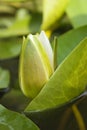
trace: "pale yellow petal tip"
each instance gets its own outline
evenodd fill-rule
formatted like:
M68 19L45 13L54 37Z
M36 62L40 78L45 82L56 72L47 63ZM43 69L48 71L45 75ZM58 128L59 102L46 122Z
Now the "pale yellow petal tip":
M41 31L40 35L38 36L40 37L38 37L44 48L46 52L50 62L50 64L52 68L52 70L54 70L53 61L53 51L49 40L48 37L47 37L45 32L43 31Z

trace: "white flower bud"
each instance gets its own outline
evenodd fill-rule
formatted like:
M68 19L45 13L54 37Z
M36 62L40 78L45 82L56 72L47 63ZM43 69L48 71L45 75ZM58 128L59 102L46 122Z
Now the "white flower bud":
M22 49L20 57L20 61L19 74L20 85L23 92L26 96L33 98L39 93L41 89L44 85L49 79L51 75L52 74L54 69L53 66L53 54L51 46L49 41L44 32L43 31L39 34L41 35L35 35L29 34L27 38L25 38L23 42Z

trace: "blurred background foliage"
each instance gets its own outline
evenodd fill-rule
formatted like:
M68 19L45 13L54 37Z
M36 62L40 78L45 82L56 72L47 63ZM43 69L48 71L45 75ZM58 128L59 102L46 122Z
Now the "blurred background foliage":
M6 1L8 0L1 0L0 3L0 66L4 68L2 69L9 69L10 71L11 76L10 77L10 87L15 86L15 83L19 83L15 80L17 79L18 81L18 61L20 53L22 42L23 36L25 36L30 33L34 34L41 31L42 29L45 30L48 36L48 37L53 38L51 37L55 35L55 33L58 35L65 32L67 30L72 28L72 26L67 19L67 17L64 12L65 12L66 5L68 4L68 0L64 1L64 0L58 2L55 0L50 2L49 0L24 0L26 1L22 0L16 1L12 0ZM60 13L54 13L58 11ZM63 5L62 7L62 3L64 3ZM54 18L54 14L56 14L55 16ZM48 3L50 5L48 6ZM54 9L55 6L55 11Z
M18 65L21 48L23 37L24 36L28 35L30 33L34 34L41 31L42 30L44 30L52 42L54 36L58 36L61 43L61 38L64 33L70 30L73 30L73 35L74 33L74 28L76 33L77 31L78 33L78 28L82 28L82 33L84 37L87 36L86 30L87 26L87 10L86 6L87 4L87 0L59 0L7 0L0 0L0 95L6 94L1 98L0 103L2 104L10 109L17 111L21 111L26 107L24 106L28 105L30 100L24 96L20 90L19 84L18 81ZM82 103L81 101L81 105L78 105L79 108L82 114L85 121L86 126L87 124L86 103L86 97ZM76 123L75 125L75 120L72 113L71 114L69 124L65 123L64 126L67 124L67 130L72 128L72 130L77 130L79 129L77 125ZM58 125L58 115L55 115L52 121L53 123L51 127L54 128L54 124L56 126L55 130L57 129L59 130L63 130L63 128L58 128L61 127L63 113L61 118L60 125L59 127ZM41 124L42 127L49 130L50 128L48 127L46 123L45 122L44 126ZM65 39L67 43L67 38ZM74 123L74 128L72 127L73 125ZM80 32L79 35L80 37Z

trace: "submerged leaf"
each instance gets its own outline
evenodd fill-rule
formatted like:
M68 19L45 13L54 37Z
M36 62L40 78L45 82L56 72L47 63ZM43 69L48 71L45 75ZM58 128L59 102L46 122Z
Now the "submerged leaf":
M42 111L50 109L57 107L59 107L67 103L72 100L76 97L80 95L83 91L84 93L87 83L87 38L86 38L77 45L75 49L73 49L73 50L65 59L59 66L55 72L47 83L40 92L36 98L34 98L26 109L25 112L33 112Z

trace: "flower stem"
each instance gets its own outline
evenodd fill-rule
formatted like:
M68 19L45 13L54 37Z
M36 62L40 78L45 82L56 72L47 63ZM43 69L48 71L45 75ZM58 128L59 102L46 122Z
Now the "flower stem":
M72 108L74 114L78 124L80 130L86 130L86 128L81 114L76 105L73 105Z

